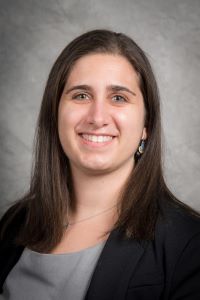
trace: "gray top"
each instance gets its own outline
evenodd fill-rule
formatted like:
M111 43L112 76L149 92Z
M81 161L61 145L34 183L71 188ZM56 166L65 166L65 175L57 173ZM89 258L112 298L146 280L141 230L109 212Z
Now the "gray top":
M77 252L61 254L44 254L33 251L27 248L25 248L19 260L8 276L3 287L4 292L0 297L3 300L36 300L40 299L45 300L59 300L57 299L83 300L86 294L92 275L101 252L104 246L106 241L104 241L94 246Z

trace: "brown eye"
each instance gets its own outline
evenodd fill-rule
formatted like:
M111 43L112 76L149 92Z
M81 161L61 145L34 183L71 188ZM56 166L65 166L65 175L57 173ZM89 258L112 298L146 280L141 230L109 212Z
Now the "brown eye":
M115 95L113 98L114 102L120 103L123 102L127 102L127 100L123 97L120 95Z
M77 94L72 97L72 99L83 100L88 100L89 98L90 97L86 94L82 93L78 94Z

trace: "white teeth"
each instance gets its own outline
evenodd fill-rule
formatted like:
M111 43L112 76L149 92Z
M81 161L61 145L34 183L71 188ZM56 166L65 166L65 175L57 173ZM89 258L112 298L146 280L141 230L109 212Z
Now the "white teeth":
M94 142L100 143L105 142L112 140L113 137L111 136L98 136L94 135L82 134L82 137L87 140Z

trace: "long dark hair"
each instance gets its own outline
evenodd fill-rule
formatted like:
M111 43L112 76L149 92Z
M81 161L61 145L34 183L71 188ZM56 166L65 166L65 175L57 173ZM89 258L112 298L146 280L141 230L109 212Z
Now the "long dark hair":
M63 234L63 222L69 208L73 203L73 190L68 158L66 156L61 146L58 135L58 107L62 92L71 69L76 61L83 56L92 53L105 53L122 55L131 63L138 75L141 90L143 95L146 112L146 124L148 135L144 153L140 159L136 161L136 165L128 179L121 194L121 208L118 221L114 226L124 230L126 236L141 239L153 239L156 221L160 210L159 198L164 194L178 202L168 189L165 183L163 176L161 154L161 130L159 94L155 78L149 61L143 50L130 38L123 34L105 30L93 30L82 35L73 40L62 52L53 66L46 85L39 115L35 139L35 159L33 164L31 184L28 193L11 208L2 233L15 217L20 214L25 217L16 239L18 243L39 251L49 251L55 247L61 239Z

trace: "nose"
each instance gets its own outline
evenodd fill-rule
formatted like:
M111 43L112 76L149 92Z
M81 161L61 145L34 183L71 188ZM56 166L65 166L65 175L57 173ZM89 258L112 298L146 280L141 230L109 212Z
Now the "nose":
M108 108L104 102L102 101L93 101L91 104L91 105L88 112L87 119L88 124L93 125L97 128L99 128L105 126L109 124L109 113Z

